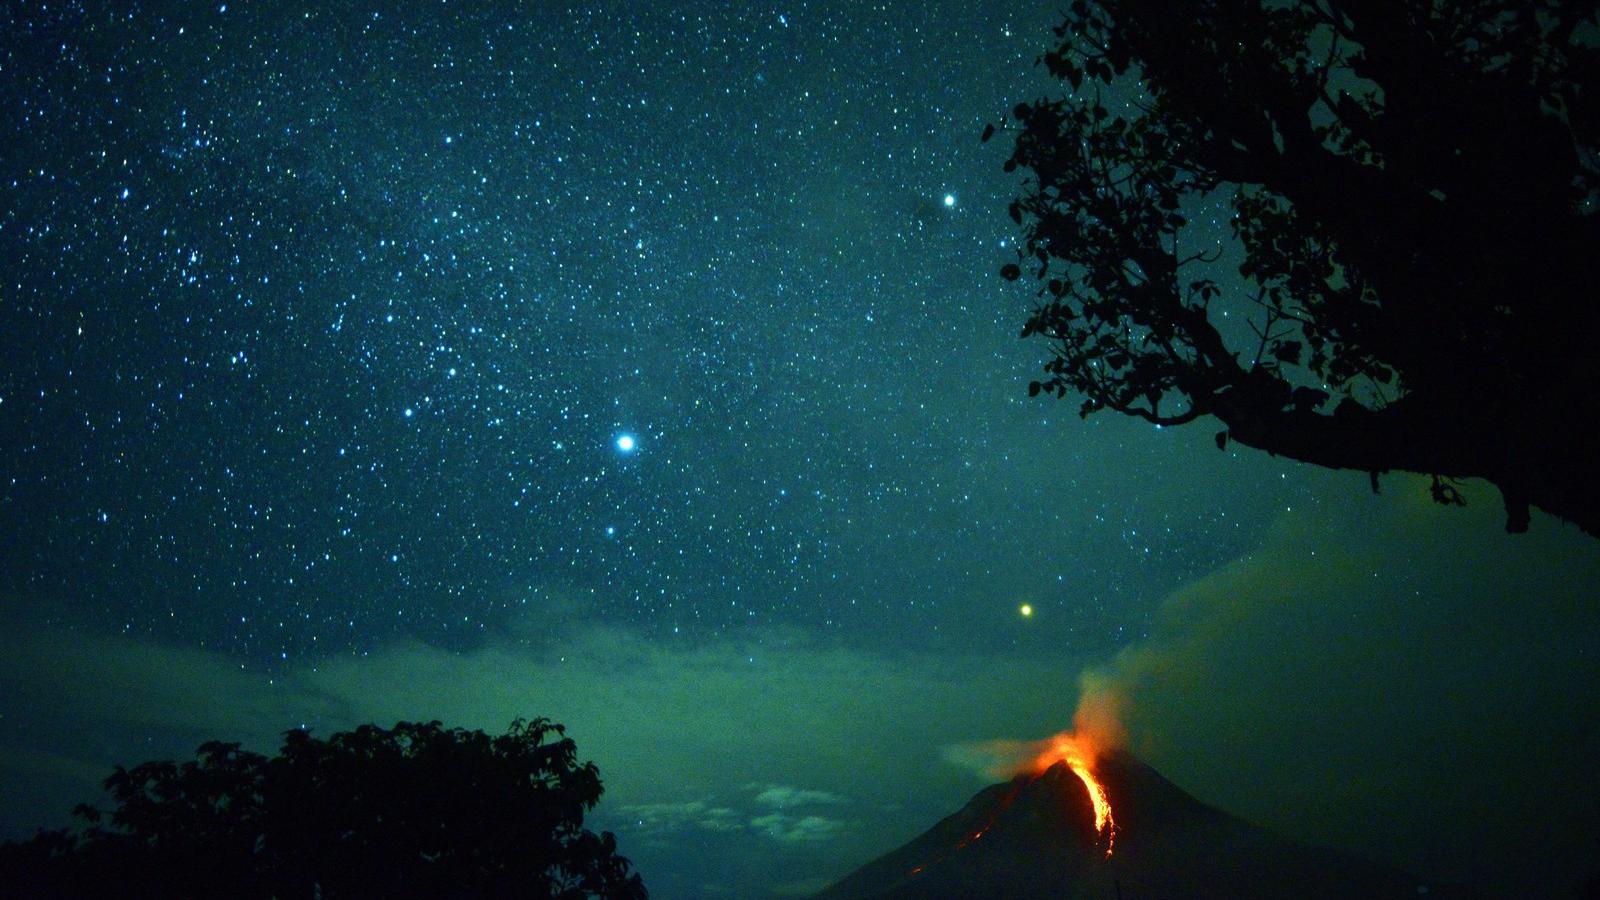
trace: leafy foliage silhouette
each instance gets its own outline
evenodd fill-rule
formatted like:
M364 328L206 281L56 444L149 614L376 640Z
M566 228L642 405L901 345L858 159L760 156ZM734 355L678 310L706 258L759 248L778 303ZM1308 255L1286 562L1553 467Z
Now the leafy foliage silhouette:
M33 897L127 896L131 897L336 898L365 897L644 898L647 892L609 833L597 835L581 826L603 791L595 765L579 762L562 726L541 719L515 721L504 736L404 721L387 730L367 725L320 740L303 730L288 731L280 754L270 759L232 743L206 742L190 763L147 762L130 769L118 767L104 783L115 805L109 813L81 804L75 812L88 823L84 829L42 832L30 841L0 845L0 882Z
M1600 17L1594 4L1548 0L1209 0L1177 6L1157 0L1073 0L1042 64L1071 91L1015 108L1015 147L1005 167L1028 175L1010 212L1025 236L1003 277L1036 276L1038 303L1021 334L1044 336L1054 352L1030 394L1081 395L1083 416L1106 408L1165 426L1213 416L1226 427L1216 438L1319 465L1381 473L1397 469L1431 475L1434 500L1462 504L1459 479L1483 478L1500 488L1510 532L1527 530L1532 504L1600 536L1600 485L1594 474L1600 435L1600 306L1595 295L1600 244ZM1237 260L1202 245L1190 220L1219 211L1231 218Z

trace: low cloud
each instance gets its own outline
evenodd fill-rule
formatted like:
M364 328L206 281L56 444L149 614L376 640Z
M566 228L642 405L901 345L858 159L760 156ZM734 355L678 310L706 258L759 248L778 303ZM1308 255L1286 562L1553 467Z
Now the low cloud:
M841 821L816 815L792 816L781 813L772 813L752 819L751 825L760 833L782 843L804 843L826 841L836 836L846 825Z
M756 803L781 809L787 809L801 806L823 804L840 804L845 802L844 798L825 791L807 789L783 785L774 785L761 790L755 797Z
M848 821L816 814L791 812L803 807L845 805L845 799L830 792L783 785L749 785L743 797L725 804L713 798L674 803L633 804L622 807L621 812L639 832L658 835L690 829L720 833L744 832L783 843L803 843L829 840L848 829Z
M750 886L836 876L905 840L965 800L979 781L942 761L938 748L949 732L1045 731L1070 711L1083 659L1049 660L1000 654L965 656L870 652L766 632L747 641L670 642L619 629L587 628L522 641L517 628L471 652L451 652L417 642L396 642L365 656L326 656L271 676L246 670L225 655L141 638L21 626L10 630L11 650L0 659L0 816L16 838L37 825L59 826L74 803L100 797L98 782L115 766L156 758L190 758L201 741L224 738L270 754L286 729L304 725L323 735L359 724L438 719L449 725L500 732L516 717L546 716L566 725L582 756L598 764L607 791L592 820L612 831L663 896L713 891L748 897Z
M367 722L439 719L449 724L501 732L514 717L544 715L566 724L582 756L599 764L607 793L593 820L615 831L659 896L750 896L750 885L812 885L902 843L962 804L1002 759L1069 725L1080 693L1110 697L1131 749L1204 800L1300 837L1503 888L1520 883L1560 892L1589 859L1600 816L1588 801L1600 779L1600 727L1590 694L1600 679L1600 543L1541 518L1529 535L1505 537L1487 499L1461 511L1428 506L1424 484L1391 477L1381 498L1351 496L1282 515L1269 541L1167 595L1147 637L1108 659L1020 654L998 645L963 654L872 652L776 633L704 643L662 641L617 628L513 629L470 653L399 641L365 656L326 656L268 678L221 654L141 638L4 621L9 651L0 657L0 813L16 837L38 824L61 824L72 804L98 796L98 782L114 764L189 756L199 742L216 737L271 752L285 729L305 724L321 734Z
M622 814L637 824L638 831L657 833L692 827L715 832L728 832L739 831L745 828L745 819L731 807L713 805L704 799L678 803L632 804L621 807Z

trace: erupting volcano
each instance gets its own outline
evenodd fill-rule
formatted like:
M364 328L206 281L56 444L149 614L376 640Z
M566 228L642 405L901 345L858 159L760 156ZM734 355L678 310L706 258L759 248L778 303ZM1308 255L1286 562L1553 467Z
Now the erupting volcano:
M1071 733L1062 733L1050 739L1048 749L1035 758L1032 769L1041 775L1058 763L1064 763L1084 784L1092 804L1096 831L1105 843L1105 855L1112 856L1116 827L1110 800L1105 787L1094 774L1093 767L1098 754L1087 737Z
M979 898L1094 900L1186 897L1207 900L1417 898L1421 887L1431 898L1472 896L1460 891L1427 886L1399 870L1281 838L1198 801L1123 750L1102 751L1082 728L1047 741L1011 780L980 790L964 807L907 844L859 868L816 896L821 900L949 900Z

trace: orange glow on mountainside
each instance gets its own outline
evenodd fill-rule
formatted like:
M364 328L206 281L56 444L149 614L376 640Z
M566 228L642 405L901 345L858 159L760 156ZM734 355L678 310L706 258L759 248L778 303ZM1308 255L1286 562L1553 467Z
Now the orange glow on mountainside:
M1109 797L1103 785L1094 774L1092 767L1098 752L1085 737L1069 732L1063 732L1050 739L1045 750L1033 761L1032 768L1037 772L1043 772L1057 762L1065 762L1085 785L1094 808L1096 832L1106 841L1106 857L1112 856L1116 826Z

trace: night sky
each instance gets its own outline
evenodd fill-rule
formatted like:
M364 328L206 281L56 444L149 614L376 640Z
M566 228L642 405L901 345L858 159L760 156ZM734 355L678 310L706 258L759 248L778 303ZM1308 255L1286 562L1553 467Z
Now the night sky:
M1013 254L1006 136L980 144L982 126L1052 88L1032 61L1049 44L1053 5L936 3L405 4L328 8L219 4L11 4L0 16L0 709L0 836L60 824L115 763L184 755L212 736L271 750L281 730L424 718L500 731L515 715L556 717L600 767L609 791L597 813L658 898L802 894L914 836L986 782L954 761L972 740L1043 737L1070 724L1083 671L1120 686L1133 749L1199 797L1287 833L1507 894L1575 885L1600 840L1600 544L1545 516L1524 536L1503 535L1494 492L1468 483L1466 510L1432 507L1422 479L1334 473L1215 444L1205 423L1163 431L1026 395L1048 348L1017 337L1031 297L995 273Z

